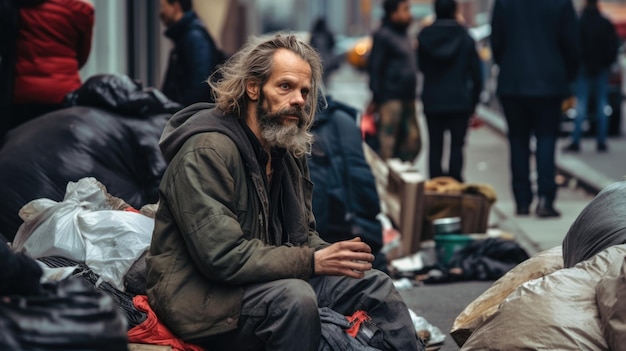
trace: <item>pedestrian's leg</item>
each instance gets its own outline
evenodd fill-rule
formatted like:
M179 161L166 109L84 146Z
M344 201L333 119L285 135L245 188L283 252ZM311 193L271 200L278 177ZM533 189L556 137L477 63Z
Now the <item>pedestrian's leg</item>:
M589 88L589 84L588 79L584 71L579 74L576 84L576 113L574 127L572 134L570 151L577 151L575 146L579 146L582 135L582 124L587 119Z
M463 154L464 150L465 139L467 132L470 115L462 114L453 115L448 118L448 124L450 132L450 148L449 171L450 176L463 183L462 171L463 171L464 158Z
M442 121L442 115L427 115L426 118L428 128L429 144L429 158L428 162L429 166L429 177L432 178L443 176L442 163L444 128L445 121Z
M312 278L310 282L318 297L319 307L328 307L343 315L351 315L358 310L364 310L371 317L373 322L382 330L385 342L389 344L393 350L423 350L423 345L418 341L406 303L395 288L391 279L385 274L376 270L367 271L363 279L333 276L320 276Z
M604 69L595 76L596 94L596 99L597 103L596 107L597 129L597 145L598 151L606 151L606 144L607 140L609 115L604 111L609 104L608 99L608 69ZM613 118L621 118L617 116Z
M394 150L394 157L399 157L402 161L415 162L418 155L421 149L421 138L419 125L417 119L415 101L412 100L408 101L403 101L402 104L400 125L401 130L397 131L399 137L396 143L396 150Z
M510 165L512 173L512 187L518 210L518 214L527 214L528 208L532 202L533 196L530 179L530 142L531 124L529 121L532 117L526 107L527 99L506 97L501 97L501 101L508 126L508 138L510 149ZM521 208L526 211L520 211Z
M561 103L559 99L553 98L547 99L540 99L534 107L536 118L535 134L537 139L536 159L538 188L537 191L539 197L546 199L551 207L552 201L556 198L557 186L555 180L556 173L555 160L555 150L561 115Z
M378 130L379 144L379 149L380 157L384 160L394 157L394 152L398 131L401 115L401 100L393 100L385 103L379 108L380 118L380 122Z
M310 284L303 280L297 279L285 279L271 282L249 285L245 289L241 313L237 330L204 339L189 341L204 347L208 350L240 351L273 350L303 350L318 351L321 335L321 327L316 295Z

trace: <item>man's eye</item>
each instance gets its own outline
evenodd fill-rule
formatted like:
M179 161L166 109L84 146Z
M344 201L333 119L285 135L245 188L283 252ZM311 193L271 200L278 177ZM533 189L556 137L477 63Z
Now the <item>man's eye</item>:
M304 97L308 96L309 92L308 90L303 90L301 93L303 97Z
M284 83L279 86L283 89L289 89L289 84L285 83Z

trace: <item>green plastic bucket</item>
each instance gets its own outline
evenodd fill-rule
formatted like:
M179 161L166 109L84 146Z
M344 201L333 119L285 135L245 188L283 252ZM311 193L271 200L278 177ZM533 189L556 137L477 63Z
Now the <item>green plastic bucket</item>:
M474 240L471 236L467 235L457 234L440 234L435 236L435 241L438 260L441 264L447 265L450 261L453 255Z

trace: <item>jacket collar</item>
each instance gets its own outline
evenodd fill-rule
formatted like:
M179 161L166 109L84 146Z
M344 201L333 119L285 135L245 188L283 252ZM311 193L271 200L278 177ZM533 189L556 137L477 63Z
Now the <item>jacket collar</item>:
M187 32L190 25L198 18L194 11L189 11L184 13L183 17L178 21L174 23L165 30L164 34L169 38L174 41L176 41L180 38Z

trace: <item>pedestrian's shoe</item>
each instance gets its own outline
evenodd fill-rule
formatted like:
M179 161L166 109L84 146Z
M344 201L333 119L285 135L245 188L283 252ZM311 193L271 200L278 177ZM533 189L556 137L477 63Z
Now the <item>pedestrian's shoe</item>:
M538 205L536 209L536 213L538 217L544 218L555 217L560 217L561 213L554 208L553 205L552 201L544 197L540 197Z
M608 150L607 144L605 143L598 143L597 146L597 152L607 152Z
M529 215L530 213L530 206L525 204L518 204L516 210L516 215L521 216Z
M564 152L578 152L580 151L580 147L579 143L573 142L564 148L563 149Z

